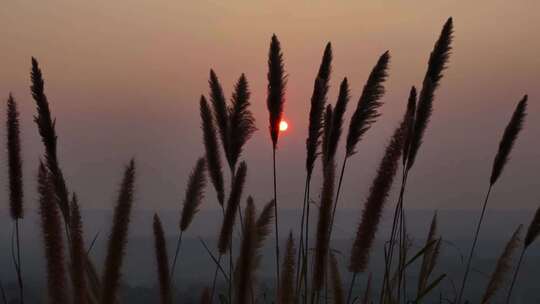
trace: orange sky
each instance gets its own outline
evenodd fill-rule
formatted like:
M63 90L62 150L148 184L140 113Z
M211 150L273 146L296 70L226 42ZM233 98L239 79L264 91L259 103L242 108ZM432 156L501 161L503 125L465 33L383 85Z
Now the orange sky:
M492 206L500 208L532 208L538 205L540 181L540 147L537 140L540 127L540 107L536 101L540 95L540 3L535 0L428 1L229 1L127 0L115 1L19 0L3 2L0 12L0 97L12 92L21 104L26 178L32 181L41 147L32 120L34 108L28 89L30 56L38 57L44 71L47 91L58 123L60 155L70 188L78 192L86 207L108 207L114 196L122 166L132 155L140 162L139 197L141 208L177 208L191 167L202 151L198 112L198 95L207 92L208 70L214 67L228 95L239 73L246 72L252 91L252 103L259 130L246 148L250 176L248 189L261 203L271 196L271 158L265 102L266 84L266 57L270 36L275 32L282 43L289 78L285 114L290 123L288 134L281 140L278 158L281 169L279 187L284 207L300 207L304 174L306 123L313 80L325 43L331 41L334 48L334 65L330 101L335 102L339 80L348 76L354 105L370 69L382 52L389 49L393 58L381 117L358 148L359 153L352 160L345 180L343 202L348 207L361 207L387 138L403 112L409 86L421 84L429 53L444 21L450 16L454 16L455 32L454 52L435 103L435 112L409 184L409 206L415 208L477 208L486 185L492 160L501 134L515 104L524 93L530 94L529 116L510 163L493 198ZM214 193L210 190L206 207L215 208ZM32 192L33 183L26 183Z

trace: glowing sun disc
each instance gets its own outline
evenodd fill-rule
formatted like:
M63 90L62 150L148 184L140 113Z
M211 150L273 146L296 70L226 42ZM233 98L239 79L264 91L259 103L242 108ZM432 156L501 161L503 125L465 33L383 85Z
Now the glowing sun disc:
M282 132L286 131L288 128L288 123L286 121L282 120L279 125L279 131Z

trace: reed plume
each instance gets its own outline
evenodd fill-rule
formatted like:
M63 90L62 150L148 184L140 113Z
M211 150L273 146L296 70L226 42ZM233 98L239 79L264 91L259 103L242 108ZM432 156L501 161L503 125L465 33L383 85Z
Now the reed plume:
M256 225L257 234L256 241L257 241L256 246L258 248L262 247L264 241L270 232L270 226L274 217L274 202L270 200L265 206L261 212L257 220ZM248 202L253 199L249 197Z
M55 127L55 120L52 118L47 97L44 91L44 82L40 68L36 59L32 56L32 62L31 79L32 83L31 88L32 95L36 103L38 113L34 118L35 123L37 124L42 141L45 147L45 159L47 167L50 173L50 178L53 185L56 198L65 221L69 223L69 200L67 187L61 170L58 162L57 151L57 137Z
M241 245L235 271L235 285L236 303L241 304L249 303L249 296L255 270L258 260L256 250L257 252L257 230L255 220L255 207L252 199L248 199L245 211L244 226Z
M324 115L323 124L323 131L322 150L322 154L323 170L333 159L330 154L329 147L331 135L333 123L333 108L331 104L327 104Z
M416 87L412 85L409 95L407 106L407 112L406 116L408 120L406 123L407 128L406 133L404 139L402 160L403 158L403 165L405 168L410 148L411 142L414 132L415 119L416 111L417 94Z
M247 166L245 162L241 162L234 177L233 181L230 195L227 204L223 221L221 228L219 237L218 242L218 250L221 255L225 254L229 248L231 243L233 229L236 217L237 211L239 207L242 194L247 174Z
M279 133L279 125L282 119L285 96L286 77L284 69L283 56L280 43L275 33L271 39L268 60L268 71L267 106L269 114L269 129L272 141L273 171L274 209L275 225L275 245L276 267L276 276L277 290L279 290L279 276L280 272L279 267L280 256L279 251L279 237L277 203L277 191L276 168L276 152Z
M344 78L340 85L339 94L334 108L332 120L332 125L328 147L328 151L329 157L334 158L336 153L340 138L342 133L343 125L343 119L350 97L349 87L347 78Z
M540 233L540 208L537 208L534 217L529 225L524 241L523 247L515 270L513 276L511 284L508 293L506 301L507 304L510 303L513 288L516 282L519 271L524 258L525 253L530 245L535 241Z
M351 250L349 269L354 274L365 271L367 266L371 249L386 200L392 185L396 173L398 168L398 160L401 158L404 133L406 129L407 118L405 118L398 128L394 132L386 149L383 159L381 160L377 174L371 186L369 195L367 198L362 215L362 219L358 227L356 237Z
M9 185L10 214L15 224L16 254L16 260L14 256L14 262L17 274L17 278L19 290L20 303L24 304L24 290L21 266L21 249L20 242L19 221L24 217L23 202L23 190L22 165L19 120L19 113L17 109L17 103L10 93L7 102L7 118L6 122L7 136L8 167Z
M86 304L88 299L87 296L87 288L86 275L87 253L86 253L83 235L83 230L82 219L76 194L73 194L70 206L70 225L69 230L71 233L71 277L73 289L73 299L74 303Z
M292 304L296 303L296 298L294 289L295 275L295 263L294 259L295 255L295 250L294 239L291 231L288 238L285 253L281 270L281 274L280 281L281 279L279 294L279 298L278 303L283 304Z
M345 300L343 288L337 258L334 253L330 253L330 276L332 285L333 295L333 302L336 304L345 304Z
M501 174L505 166L508 161L510 153L519 134L519 133L523 127L524 121L526 115L527 103L528 96L526 94L517 105L512 117L504 132L503 136L500 143L499 148L494 160L493 165L492 171L490 179L490 185L493 185L497 181Z
M283 56L280 43L275 33L272 37L269 51L268 66L268 73L267 106L269 114L269 128L274 150L276 149L279 135L279 125L282 119L284 102L285 102L285 94L286 78L284 69Z
M102 287L101 304L114 304L117 300L117 293L120 281L121 273L121 268L125 252L125 248L127 244L127 237L133 200L135 176L135 163L133 159L125 169L122 183L120 187L119 194L115 208L113 218L113 224L108 243L108 248L105 261L104 272L102 282Z
M174 276L175 269L181 245L183 232L189 227L195 215L199 211L199 207L204 197L204 189L206 185L206 177L205 173L206 167L206 161L204 157L198 158L198 160L189 178L184 200L183 205L179 226L180 232L176 246L175 254L171 268L171 276Z
M24 214L23 209L23 190L22 165L19 120L19 115L17 103L13 96L10 94L7 101L7 121L6 125L7 133L8 171L9 169L9 188L10 210L12 219L16 221L23 218Z
M54 194L48 171L44 164L40 161L38 176L39 207L40 211L42 231L43 235L47 270L48 296L48 303L53 304L68 304L66 269L64 265L65 261L64 252L64 246L62 236L62 225L60 215L54 200Z
M228 111L230 135L229 144L229 155L228 160L231 171L233 171L240 157L245 144L256 130L255 121L252 113L248 108L250 105L249 99L251 94L249 88L248 82L244 74L242 74L236 84L233 92L231 105Z
M201 127L203 131L204 147L205 145L207 168L213 185L217 194L218 202L223 209L224 197L224 185L222 167L218 144L216 134L216 130L210 108L204 96L201 96L200 103L200 114L202 123Z
M206 166L206 162L205 158L199 158L194 168L191 173L186 190L185 195L179 228L181 231L185 231L191 223L195 215L198 211L204 197L204 189L206 185L206 178L205 174Z
M316 78L315 77L313 92L311 98L311 103L309 116L308 135L306 142L306 178L302 211L298 256L297 279L301 280L304 275L305 298L307 298L307 274L300 273L300 269L307 269L307 261L308 257L307 253L309 245L309 195L310 197L309 189L315 162L319 154L320 138L323 126L322 119L328 91L332 67L331 67L333 56L331 43L328 43L325 48ZM303 266L300 267L301 258L303 258ZM299 287L300 281L296 282Z
M419 275L417 293L419 296L423 292L427 285L428 280L432 270L436 262L438 256L440 241L436 240L437 228L437 212L435 212L432 220L427 238L425 243L426 249L424 253L421 267Z
M346 151L346 156L349 157L356 153L355 148L357 144L375 121L379 114L378 110L382 104L381 99L385 92L384 83L388 75L387 71L390 58L389 52L387 51L381 55L376 64L372 70L364 87L356 109L351 119L347 138Z
M493 297L502 286L504 282L506 276L509 272L511 268L512 257L514 252L518 247L521 241L520 236L522 228L522 225L519 225L509 241L506 245L504 250L497 262L495 270L492 274L489 282L481 301L482 304L490 303Z
M472 245L470 250L464 275L457 303L460 304L461 300L470 270L473 255L477 244L478 238L483 221L492 188L500 176L509 158L510 153L519 134L523 126L527 107L527 95L525 95L517 105L509 123L505 129L503 136L499 145L499 148L494 160L488 189L484 201L480 217L477 223L476 229Z
M160 290L160 303L165 304L171 304L172 302L171 282L168 262L167 249L165 237L161 222L158 215L156 213L154 216L153 226L155 249L157 268Z
M307 152L306 163L306 168L308 179L311 177L313 170L315 161L319 152L320 138L323 126L322 121L324 109L327 98L327 94L329 86L329 82L331 73L331 65L333 56L331 44L329 42L325 49L315 82L311 99L311 105L309 117L308 136L306 140L306 148Z
M313 283L312 293L319 293L323 285L327 263L327 258L329 251L329 245L330 241L329 236L329 228L331 220L332 204L333 200L335 173L335 168L333 160L329 160L331 161L325 165L323 175L323 183L321 193L321 197L319 209L319 215L316 233L315 255L314 258Z
M451 46L453 38L453 19L449 18L444 25L439 37L430 56L428 63L428 67L423 82L422 89L419 96L415 119L414 132L411 139L408 153L407 168L410 169L414 163L419 149L422 143L424 134L430 119L433 109L433 103L436 89L439 87L443 75L443 71L446 69L452 47Z
M216 125L219 132L225 154L229 160L229 119L226 101L223 91L222 87L217 76L212 69L210 72L209 87L210 85L210 100L213 107L213 112Z

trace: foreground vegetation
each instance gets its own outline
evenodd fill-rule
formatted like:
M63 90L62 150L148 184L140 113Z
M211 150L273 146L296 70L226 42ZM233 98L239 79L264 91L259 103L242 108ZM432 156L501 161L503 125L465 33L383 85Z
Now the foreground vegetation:
M341 159L336 155L343 130L344 118L350 99L349 84L346 78L340 82L338 98L334 106L327 100L332 67L332 49L330 43L326 46L313 88L306 145L306 180L298 235L288 232L286 244L280 244L278 210L280 206L276 178L279 137L287 84L284 59L278 38L274 35L269 47L267 102L273 164L273 197L259 213L250 195L244 200L248 166L242 159L243 147L256 130L254 119L250 111L250 91L247 78L241 75L228 102L217 75L210 70L209 99L202 95L199 102L205 155L196 161L188 181L179 220L177 244L166 244L165 234L158 214L154 216L153 226L156 262L161 303L182 302L174 294L174 274L181 269L182 238L203 202L208 184L212 185L223 215L215 252L203 243L209 255L208 263L215 265L214 276L200 296L201 303L251 303L255 302L306 303L332 302L337 303L422 303L445 278L446 274L434 275L442 247L442 238L437 229L437 213L433 218L425 243L419 251L412 253L406 220L406 187L409 174L418 160L434 106L435 95L448 64L452 47L453 23L451 18L445 23L430 55L424 80L419 90L412 86L404 103L404 114L388 142L360 215L356 235L351 246L347 268L352 279L343 281L336 252L331 246L332 230L348 162L353 161L357 147L380 115L386 80L389 74L390 52L383 53L371 71L351 117L345 140L345 154ZM42 72L36 59L32 58L31 89L37 108L35 119L44 148L38 171L39 206L47 269L47 299L49 303L117 303L135 190L136 164L132 159L126 165L116 203L103 270L100 274L88 254L92 246L85 243L83 224L77 195L69 190L58 159L55 123L45 91ZM19 224L23 219L23 178L18 113L16 100L10 95L7 101L7 143L11 216L14 222L13 258L19 290L17 301L24 304L24 280L22 268ZM500 179L525 120L528 99L526 95L519 101L505 130L496 153L486 195L477 224L460 286L453 295L445 295L446 302L461 304L467 302L467 283L491 191ZM522 240L522 226L517 227L493 269L481 303L492 303L496 294L505 292L506 303L511 303L513 286L519 281L519 270L528 249L540 232L540 208ZM263 245L273 231L275 253L275 294L270 297L259 294L256 278ZM377 292L371 288L370 257L376 237L385 239L383 279ZM391 233L387 236L377 235L381 215L387 207L387 198L399 170L401 174L399 197L394 207ZM322 185L318 201L312 201L311 182L317 159L321 159ZM416 261L421 263L417 282L408 282L406 274ZM359 295L355 287L359 275L370 277ZM231 181L224 181L223 157L230 171ZM241 235L240 246L233 246L233 233L236 229ZM316 220L316 230L309 232L310 220ZM168 256L167 245L175 247L174 256ZM411 285L417 286L415 294L408 293ZM4 304L9 303L1 287ZM505 281L511 277L511 283L505 289ZM312 208L319 209L315 218ZM516 254L520 258L513 264Z

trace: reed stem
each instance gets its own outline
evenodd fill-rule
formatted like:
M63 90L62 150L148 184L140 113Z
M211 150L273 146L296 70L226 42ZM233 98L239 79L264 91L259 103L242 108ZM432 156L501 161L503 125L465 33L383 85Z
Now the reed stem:
M510 302L513 289L522 263L526 249L525 247L524 247L521 252L519 260L517 264L516 270L515 270L507 296L506 303L509 304Z
M457 302L455 303L460 304L461 302L465 286L469 275L472 258L475 250L479 234L483 220L485 214L486 208L493 185L491 183L486 194L482 210L481 215L477 224L474 240L470 251L464 276L460 290Z
M172 282L174 280L175 266L176 268L177 259L179 254L182 241L182 238L183 232L181 229L179 235L177 242L175 251L175 255L173 261L170 273L171 279Z
M277 288L276 291L280 291L280 284L279 279L280 269L279 262L280 261L279 254L279 237L278 222L277 199L277 191L276 168L276 150L274 145L273 150L273 179L274 201L274 210L275 222L274 220L275 228L275 235L276 241L275 240L276 263L276 283Z
M358 273L354 272L356 273L353 273L353 278L352 276L351 282L349 288L346 304L350 304L350 301L352 297L352 294L357 275Z

